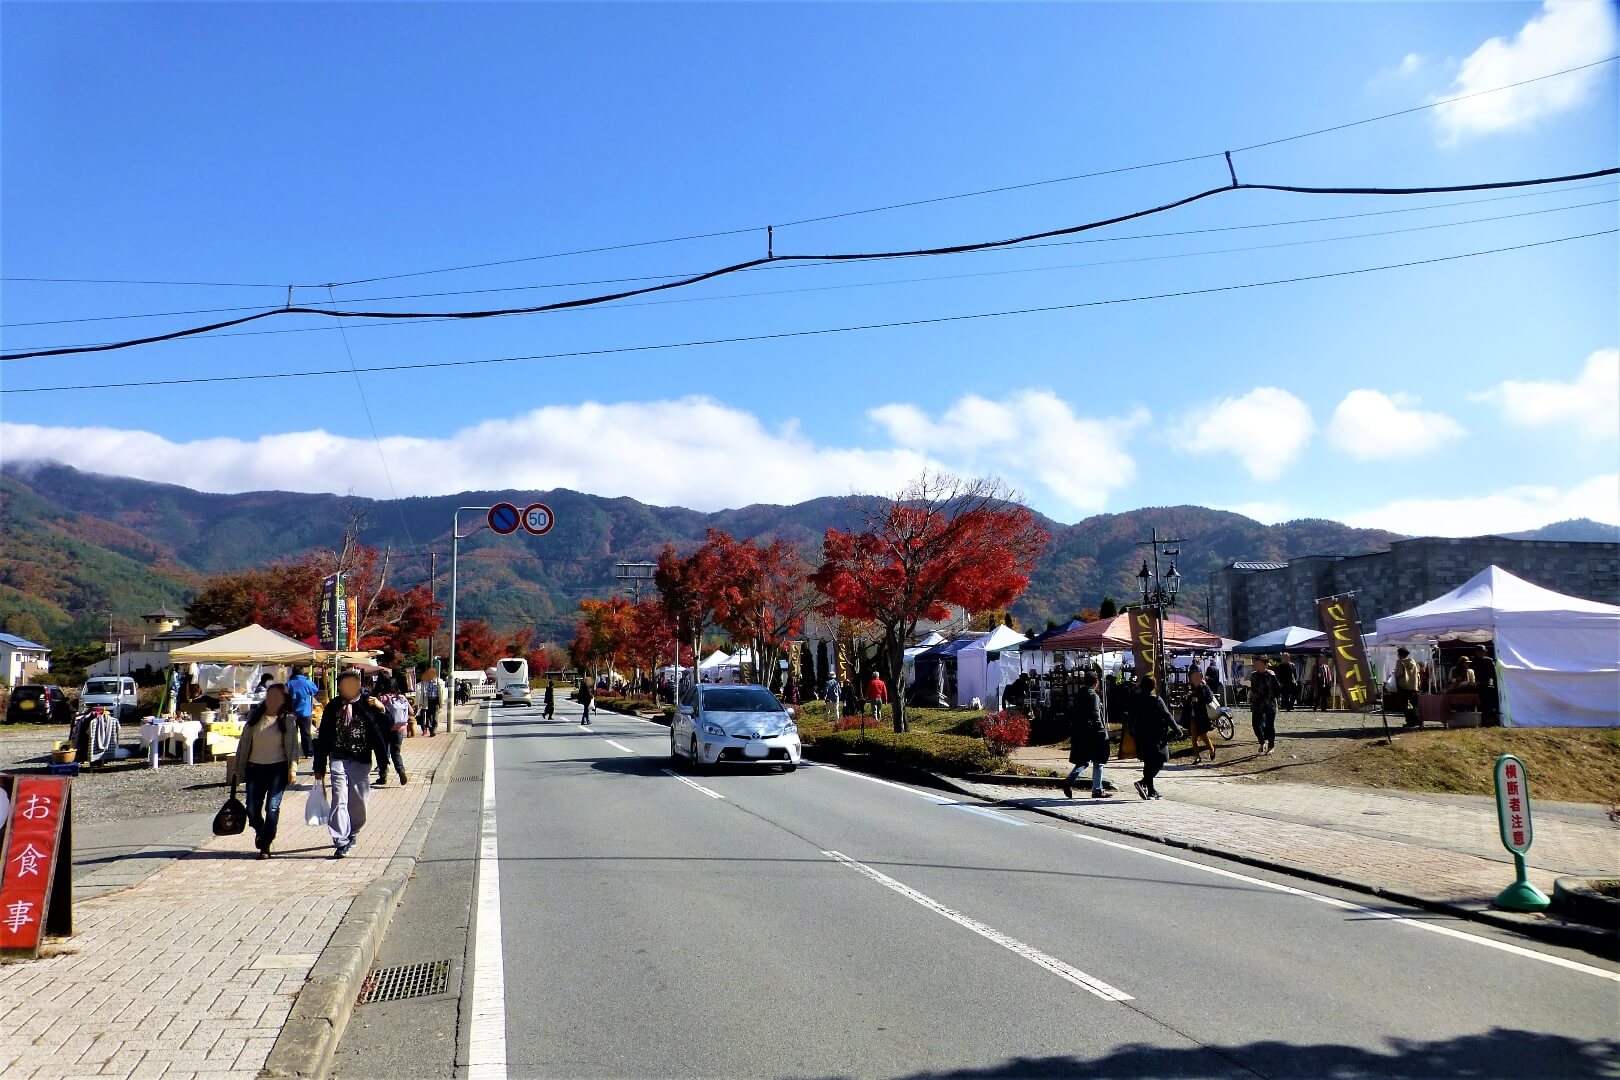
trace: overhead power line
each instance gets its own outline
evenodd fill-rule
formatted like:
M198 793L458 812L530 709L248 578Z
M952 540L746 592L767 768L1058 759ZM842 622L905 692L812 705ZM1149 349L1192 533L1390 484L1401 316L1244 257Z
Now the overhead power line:
M356 369L364 373L414 371L487 366L535 360L571 359L731 344L760 342L873 330L942 324L1215 294L1354 276L1550 246L1620 232L1618 227L1545 240L1404 262L1260 281L1116 298L1026 308L722 338L491 358L382 365ZM351 368L127 381L114 383L78 384L25 388L0 387L0 395L262 381L351 374Z
M599 305L643 295L687 287L770 264L793 262L845 262L940 256L1012 247L1039 240L1072 235L1163 213L1227 192L1250 190L1317 195L1403 196L1519 188L1580 181L1620 173L1619 167L1561 176L1474 184L1407 188L1333 187L1240 183L1201 191L1164 204L1095 221L996 240L923 248L874 252L788 255L770 254L672 281L626 290L525 307L467 311L417 312L346 311L290 305L237 318L155 335L92 346L28 350L0 355L2 361L48 356L110 351L202 334L280 315L305 314L341 318L410 319L432 318L477 319L541 313Z
M777 229L1103 177L1206 160L1220 159L1231 153L1243 153L1438 108L1445 105L1504 91L1583 71L1620 60L1620 53L1602 59L1499 86L1432 101L1424 104L1251 144L1231 150L1219 150L1074 174L891 203L795 219L773 225ZM752 226L435 268L339 281L300 285L283 282L232 282L50 277L0 277L0 281L72 284L123 284L260 288L321 288L371 283L615 251L762 232L771 226Z
M1352 213L1167 231L1127 234L1035 243L1014 249L1001 249L997 251L1026 252L1061 246L1108 244L1144 240L1247 231L1424 212L1531 198L1542 198L1615 185L1612 178L1551 191L1547 190L1520 191L1512 194ZM586 281L532 283L524 285L353 298L336 301L340 305L398 300L527 291L586 285L674 279L687 276L694 272ZM1410 230L1394 230L1326 238L1323 242L1426 229L1485 223L1532 214L1549 213L1607 203L1613 200L1602 200L1596 203L1583 203L1518 214L1468 219ZM217 334L206 338L178 339L182 341L204 342L233 337L327 332L325 325ZM179 313L175 312L134 314L122 317L137 318L188 313L211 313L261 310L255 306L238 306ZM762 266L759 271L815 269L825 264L809 263L787 263ZM902 280L907 281L945 280L1027 271L1017 270ZM882 281L823 287L827 289L877 287L891 282ZM403 325L399 322L359 323L353 330ZM109 342L97 341L88 343L39 345L38 348L76 348L83 344L100 345ZM75 323L104 320L99 318L50 320L51 324ZM792 289L743 295L774 295L816 290ZM1060 269L1081 266L1112 265L1115 261L1064 265ZM408 324L423 325L454 320L426 318ZM1285 245L1261 245L1256 247L1224 249L1218 251L1245 251ZM5 324L9 327L45 324L45 322ZM1159 259L1182 257L1173 254L1149 257ZM1209 254L1213 252L1190 252L1188 257ZM1291 242L1302 244L1320 242L1315 240ZM1126 259L1116 261L1126 263L1140 260ZM1049 268L1037 267L1034 272Z

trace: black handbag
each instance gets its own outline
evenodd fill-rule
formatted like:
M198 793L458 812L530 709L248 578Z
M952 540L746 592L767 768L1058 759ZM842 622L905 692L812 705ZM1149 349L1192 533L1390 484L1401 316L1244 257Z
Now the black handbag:
M247 813L245 805L236 797L236 783L232 784L231 793L214 818L212 827L214 835L221 836L241 834L246 829Z

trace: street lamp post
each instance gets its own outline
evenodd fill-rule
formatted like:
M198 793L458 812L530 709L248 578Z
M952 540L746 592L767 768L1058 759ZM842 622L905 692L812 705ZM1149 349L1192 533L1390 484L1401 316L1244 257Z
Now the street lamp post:
M1160 675L1158 691L1164 697L1169 696L1165 676L1165 652L1163 644L1163 626L1166 610L1174 604L1181 585L1181 577L1173 558L1181 553L1178 548L1168 546L1182 542L1187 538L1158 537L1156 527L1151 530L1149 540L1137 544L1151 547L1151 571L1149 558L1145 558L1137 577L1139 583L1143 605L1152 611L1155 623L1154 629L1155 669ZM1171 558L1167 572L1161 576L1159 557L1162 550L1166 557Z
M450 703L446 718L446 733L453 731L455 702L458 572L459 541L475 534L479 531L476 527L464 537L459 531L459 513L477 511L486 513L492 508L487 506L464 506L458 508L453 515L451 559L450 630L449 655L449 693Z

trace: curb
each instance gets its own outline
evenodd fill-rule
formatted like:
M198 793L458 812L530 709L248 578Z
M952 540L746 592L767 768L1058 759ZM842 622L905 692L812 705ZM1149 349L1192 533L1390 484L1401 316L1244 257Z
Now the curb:
M329 1074L333 1057L392 916L410 880L453 776L466 740L466 728L459 728L450 734L451 743L434 772L429 793L382 875L355 898L315 963L288 1016L259 1076L319 1080Z
M1099 821L1080 820L1039 806L1022 806L1018 808L1070 823L1142 839L1173 848L1213 856L1249 866L1372 895L1387 900L1505 929L1557 945L1579 949L1610 959L1620 959L1620 937L1602 929L1548 922L1543 918L1494 911L1394 890L1371 883L1311 870L1145 830ZM984 800L986 796L961 786L955 779L939 774L930 774L939 787ZM1006 799L990 800L1012 806Z

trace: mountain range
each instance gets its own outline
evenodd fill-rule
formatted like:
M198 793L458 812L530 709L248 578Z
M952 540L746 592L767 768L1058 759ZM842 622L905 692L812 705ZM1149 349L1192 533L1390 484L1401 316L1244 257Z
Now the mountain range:
M137 627L139 615L161 604L180 609L208 575L257 566L338 542L350 514L364 514L367 543L396 550L395 580L403 586L433 579L440 600L449 596L451 518L457 507L544 501L554 510L558 525L544 537L498 536L482 528L460 544L458 612L461 618L483 618L502 631L530 625L545 639L569 640L579 600L611 593L615 561L653 559L666 542L692 547L711 526L741 536L794 540L812 555L827 527L853 528L858 518L845 498L823 498L788 506L760 505L709 513L561 490L539 492L485 491L392 500L281 492L218 494L41 463L8 463L0 468L0 628L41 633L53 644L92 639L106 632L108 618ZM1104 595L1130 599L1149 530L1184 537L1177 562L1184 579L1181 610L1201 618L1211 573L1238 558L1280 560L1315 554L1353 554L1383 549L1400 535L1311 518L1269 526L1235 513L1195 506L1173 506L1099 515L1069 525L1041 518L1052 539L1012 612L1019 625L1038 628L1099 605ZM1559 523L1524 538L1614 540L1617 527L1584 521ZM461 517L464 536L483 520L476 511Z

